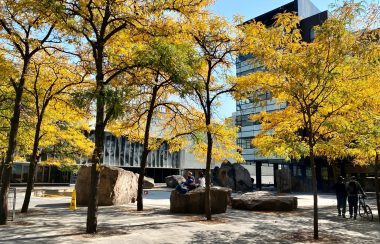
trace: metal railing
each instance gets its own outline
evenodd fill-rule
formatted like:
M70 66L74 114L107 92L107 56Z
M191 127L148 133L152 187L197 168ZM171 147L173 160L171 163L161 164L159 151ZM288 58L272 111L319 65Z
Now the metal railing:
M8 221L14 221L15 219L15 215L16 197L16 188L12 187L10 189L9 187L8 198Z

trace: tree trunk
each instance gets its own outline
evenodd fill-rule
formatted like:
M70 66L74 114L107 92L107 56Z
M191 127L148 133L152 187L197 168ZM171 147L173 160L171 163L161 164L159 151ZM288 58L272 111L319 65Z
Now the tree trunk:
M0 164L0 182L2 178L3 167L4 163L4 158L2 158Z
M96 108L96 115L95 138L95 146L91 160L92 164L91 171L91 181L89 198L88 202L87 223L86 233L97 233L97 225L98 203L98 192L100 177L100 173L101 169L100 165L103 161L104 139L104 131L105 127L104 116L105 111L104 90L103 77L99 78L97 76L97 85Z
M18 132L20 116L21 106L21 101L23 93L25 81L25 75L27 70L28 64L28 60L25 60L23 70L18 86L14 88L16 93L14 106L13 111L13 115L11 119L9 136L8 139L8 146L4 163L3 164L2 181L2 185L0 195L0 225L4 225L7 224L8 210L8 194L10 182L10 179L12 171L12 167L14 156L15 151L17 143L16 141Z
M380 206L380 202L379 185L379 166L380 168L379 161L379 155L377 151L376 153L375 164L374 168L375 172L375 186L376 198L378 214L379 222L380 220L380 210L379 212Z
M36 126L35 131L34 141L32 155L30 161L29 168L29 172L27 186L23 204L21 211L23 213L27 213L30 201L32 191L34 187L35 176L35 172L37 167L38 149L39 145L40 133L42 122L42 118L43 117L39 116Z
M144 147L141 159L140 171L138 181L138 185L137 204L137 211L143 211L143 188L144 178L146 166L146 162L149 151Z
M318 236L318 199L317 188L316 169L315 158L314 154L313 147L310 147L310 158L312 174L312 181L313 199L314 219L314 239L316 239L316 241L319 237Z
M138 185L137 206L137 211L143 211L143 187L145 171L147 162L147 158L149 153L149 144L150 128L154 110L155 108L155 104L159 88L158 86L154 86L150 103L147 118L144 135L144 146L141 159L140 172L138 181Z
M205 181L206 179L205 198L205 215L207 219L208 220L212 220L211 209L211 205L210 186L210 174L212 155L213 140L212 137L211 132L207 131L207 149L206 164Z

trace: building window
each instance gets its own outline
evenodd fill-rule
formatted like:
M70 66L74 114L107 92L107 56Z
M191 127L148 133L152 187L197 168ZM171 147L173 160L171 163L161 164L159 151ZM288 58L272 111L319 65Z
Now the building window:
M310 41L314 41L315 37L315 32L314 28L311 28L310 31L310 36L309 34L310 40Z
M242 148L243 149L252 149L254 148L252 144L252 142L251 144L253 138L239 138L237 141L238 146Z
M258 125L261 123L258 121L253 121L249 119L251 118L248 118L252 115L240 115L242 116L238 116L237 115L235 124L238 126L249 126Z

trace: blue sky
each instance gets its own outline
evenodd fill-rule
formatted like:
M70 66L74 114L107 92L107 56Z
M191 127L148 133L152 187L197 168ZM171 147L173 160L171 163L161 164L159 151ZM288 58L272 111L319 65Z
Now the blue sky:
M237 14L243 16L245 21L247 20L276 8L292 1L293 0L216 0L215 5L211 7L211 10L219 15L225 16L231 20L233 16ZM332 3L337 2L334 0L311 0L317 8L318 7L320 11L328 10L328 6Z
M234 15L240 15L244 17L244 21L255 17L292 1L293 0L216 0L215 5L211 7L211 11L219 15L224 16L231 21ZM225 118L231 116L234 111L235 113L236 105L235 100L228 96L224 96L221 100L223 104L218 110L217 115L218 118ZM320 11L328 10L330 4L336 2L336 0L311 0L314 4Z

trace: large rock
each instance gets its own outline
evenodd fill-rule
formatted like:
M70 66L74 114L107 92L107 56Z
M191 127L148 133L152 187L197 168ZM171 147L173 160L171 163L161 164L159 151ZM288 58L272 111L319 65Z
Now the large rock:
M277 185L277 191L280 193L286 193L291 192L292 186L292 180L291 173L289 169L284 168L276 171L276 176L275 174Z
M144 180L143 187L145 189L151 189L155 187L155 184L154 179L146 176L144 176ZM136 177L139 178L139 174L137 173L135 173Z
M177 190L173 190L171 194L170 201L170 212L175 213L183 213L200 214L204 213L205 203L205 188L197 188L184 194L179 193ZM219 187L211 187L211 212L214 214L222 213L226 212L227 206L230 202L231 194L231 189L227 188Z
M167 185L167 187L171 188L175 188L178 184L185 182L186 180L183 176L179 175L173 175L165 177L165 181Z
M247 193L232 199L232 208L236 209L256 211L291 211L297 209L297 197L283 196L263 195L251 194Z
M367 177L363 179L360 183L362 183L362 186L365 192L375 192L376 190L375 177ZM380 191L380 187L379 185L379 189Z
M114 167L101 166L100 181L99 185L98 198L98 205L101 206L120 205L135 202L137 197L138 179L134 173L120 168ZM79 169L75 187L76 191L77 199L77 205L87 205L88 203L89 194L91 178L91 166L83 166Z
M225 187L231 188L235 191L241 191L243 192L252 191L253 185L249 171L240 164L236 163L232 164L229 162L222 164L220 168L215 167L213 174L216 182L213 182L220 186Z

